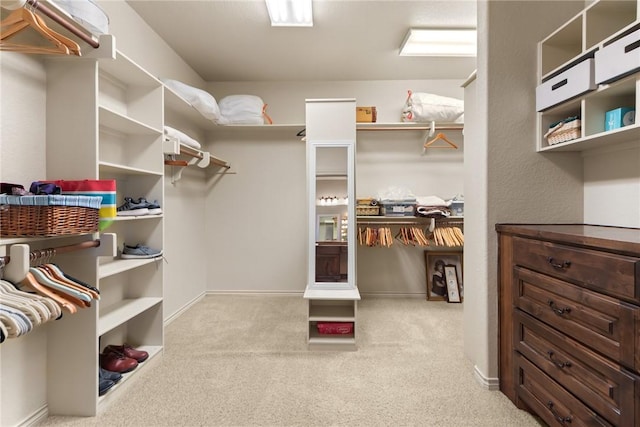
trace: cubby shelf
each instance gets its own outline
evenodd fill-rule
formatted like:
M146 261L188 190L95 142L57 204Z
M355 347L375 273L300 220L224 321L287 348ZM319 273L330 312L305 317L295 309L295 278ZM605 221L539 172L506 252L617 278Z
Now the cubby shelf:
M631 125L611 130L605 129L605 113L616 108L631 107L638 110L640 106L640 74L637 70L615 77L615 80L599 84L595 89L565 100L557 105L544 109L538 113L537 124L537 152L568 151L588 151L639 143L638 121ZM555 77L560 80L559 74L567 72L587 58L595 58L597 68L600 51L625 37L640 31L640 5L635 1L600 0L594 2L546 38L539 43L539 85ZM553 124L574 116L580 117L581 127L577 138L556 144L549 144L544 136ZM566 79L556 85L566 84ZM569 79L575 78L569 74Z

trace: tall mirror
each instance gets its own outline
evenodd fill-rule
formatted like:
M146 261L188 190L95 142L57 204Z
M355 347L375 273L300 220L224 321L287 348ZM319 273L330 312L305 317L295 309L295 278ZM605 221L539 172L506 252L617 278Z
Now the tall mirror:
M313 281L318 288L345 288L353 286L356 278L352 277L356 258L352 255L353 239L350 225L353 209L353 144L336 142L319 142L310 144L314 168L314 172L311 176L315 178L315 182L311 183L313 193L312 207L314 252L313 269Z

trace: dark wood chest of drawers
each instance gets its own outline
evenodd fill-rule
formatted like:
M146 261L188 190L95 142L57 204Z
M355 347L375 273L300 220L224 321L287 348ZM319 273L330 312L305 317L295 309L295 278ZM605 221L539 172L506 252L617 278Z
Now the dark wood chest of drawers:
M500 224L496 226L499 237L499 356L500 390L519 407L535 413L549 425L592 426L619 426L638 427L640 421L640 229L582 225L522 225Z

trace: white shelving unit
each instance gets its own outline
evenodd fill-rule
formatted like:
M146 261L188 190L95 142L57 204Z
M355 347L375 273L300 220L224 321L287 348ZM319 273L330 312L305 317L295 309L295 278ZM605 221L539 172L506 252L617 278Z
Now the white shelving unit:
M307 329L307 343L310 350L356 350L357 318L357 301L361 299L357 286L355 262L355 224L351 221L346 222L346 228L337 228L332 234L332 240L328 243L319 231L321 217L339 215L355 219L355 99L320 99L306 101L307 184L309 218L308 225L308 278L304 296L308 304ZM323 334L319 332L318 323L340 323L352 325L352 332L347 334ZM339 206L317 206L318 197L330 195L347 198L347 204ZM321 266L320 263L332 266Z
M48 356L52 367L49 371L47 404L50 414L95 416L101 405L128 388L121 387L162 353L164 336L163 325L163 298L164 276L162 259L121 259L118 254L124 244L142 244L161 250L164 246L164 215L117 218L104 232L115 234L114 253L81 263L71 261L65 264L65 269L100 289L100 302L81 313L70 317L51 334ZM72 61L51 58L47 60L47 178L68 180L101 179L115 180L117 189L116 205L120 205L128 197L157 200L162 207L164 199L163 132L163 84L120 52L116 50L113 57ZM123 381L108 391L105 396L98 397L99 354L106 345L126 343L149 352L150 358L133 371L124 375ZM74 357L69 357L70 348Z
M630 75L623 76L617 80L598 85L597 89L572 98L538 113L538 123L537 152L560 151L586 151L628 144L636 146L640 140L640 124L637 118L634 124L605 132L605 111L624 106L634 106L637 112L640 108L640 71ZM597 51L640 29L640 1L610 1L600 0L591 4L561 27L539 43L539 84L549 80L568 70L585 59L594 58ZM576 139L552 145L548 144L544 135L552 124L571 116L581 116L581 125L580 136Z
M357 289L347 290L315 290L307 289L304 296L308 301L308 331L307 336L308 348L314 350L356 350L356 333L357 301L361 298ZM318 322L329 322L350 323L354 324L353 333L338 335L324 335L319 333L317 326Z

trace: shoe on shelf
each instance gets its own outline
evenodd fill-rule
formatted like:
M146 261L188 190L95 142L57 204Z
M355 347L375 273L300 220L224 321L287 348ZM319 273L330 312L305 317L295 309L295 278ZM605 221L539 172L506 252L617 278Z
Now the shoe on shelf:
M100 378L99 381L99 385L98 389L99 393L98 392L99 396L103 395L115 385L114 381L102 378Z
M139 198L137 202L138 205L146 207L148 210L148 214L153 215L158 215L164 213L156 199L152 203L147 201L145 198Z
M133 370L138 366L138 362L135 359L128 357L121 353L117 352L110 352L106 353L100 354L100 367L108 371L119 373L125 373L129 372Z
M116 372L109 371L105 369L101 368L99 368L99 378L114 381L112 382L117 383L122 379L122 375L120 373Z
M126 259L144 259L160 257L162 256L162 250L154 249L144 245L138 244L134 246L130 246L125 243L122 251L121 258Z
M109 345L105 347L103 351L105 354L110 352L114 352L122 354L127 357L134 359L139 363L145 362L149 356L148 352L137 349L125 343L126 344L120 345Z
M125 197L124 202L121 206L117 207L117 216L140 216L149 214L149 210L147 204L143 204L136 202L130 197Z

